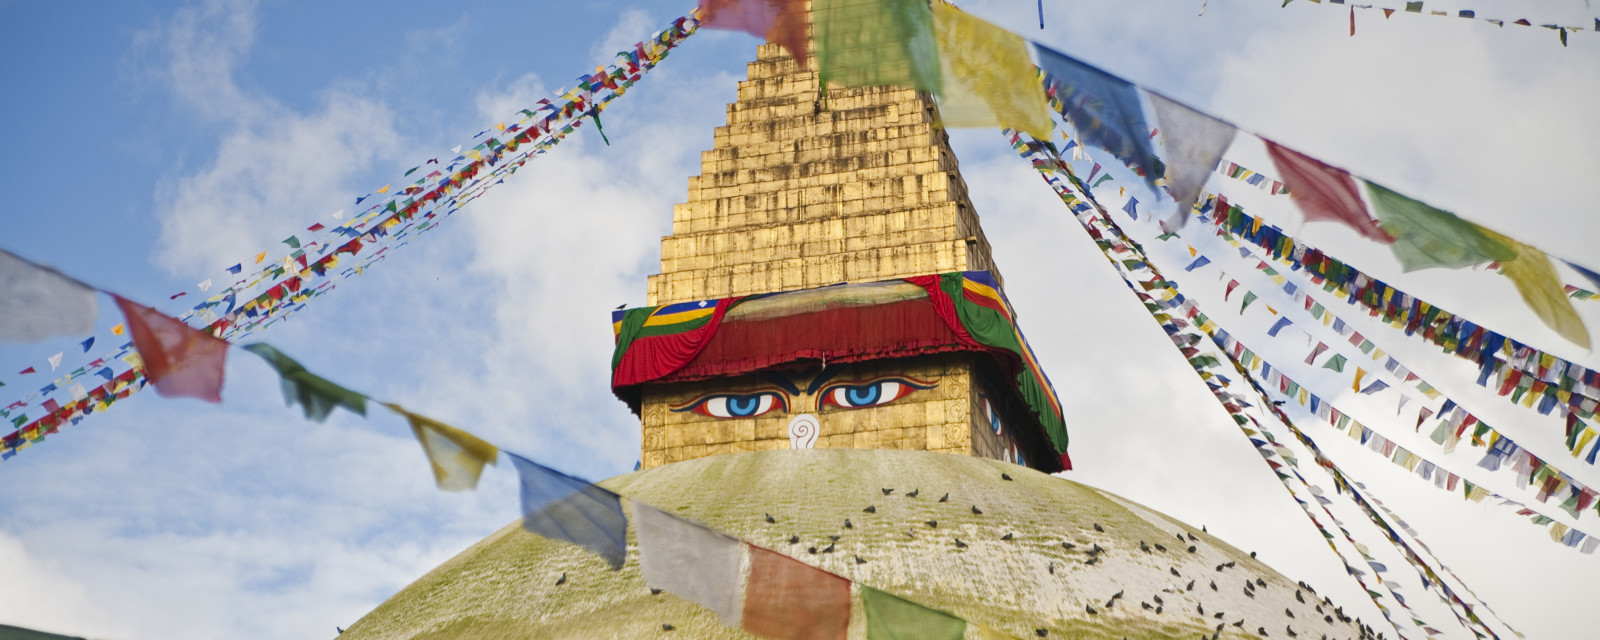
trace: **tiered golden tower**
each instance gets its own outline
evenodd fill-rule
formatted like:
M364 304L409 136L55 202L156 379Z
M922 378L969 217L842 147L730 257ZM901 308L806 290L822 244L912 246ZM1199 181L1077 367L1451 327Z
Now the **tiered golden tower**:
M662 239L662 273L648 277L648 299L651 306L881 281L949 272L988 271L999 290L999 275L931 96L906 88L832 88L823 97L817 72L803 69L777 44L762 44L710 149L702 154L701 176L689 178L688 201L673 208L673 233ZM1052 471L1058 461L1037 427L1008 431L999 422L1032 421L1000 367L981 353L953 352L856 363L842 376L825 360L788 363L790 372L809 380L825 369L842 380L877 380L886 376L924 386L891 403L847 410L796 378L783 409L750 416L718 415L693 405L713 392L754 392L772 386L772 372L644 386L629 400L643 420L642 466L647 467L722 453L798 447L842 447L934 450L1017 461L1035 461ZM795 415L813 415L814 439L794 438Z

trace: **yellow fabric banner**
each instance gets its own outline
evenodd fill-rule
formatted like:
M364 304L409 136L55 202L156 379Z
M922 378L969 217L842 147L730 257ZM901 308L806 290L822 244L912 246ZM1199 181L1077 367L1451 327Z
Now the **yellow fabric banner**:
M398 405L385 403L385 406L406 418L429 459L438 487L445 491L462 491L475 489L485 464L494 465L499 455L497 447L469 433L424 416L412 413Z
M944 83L938 99L942 120L947 127L997 127L1018 129L1042 140L1048 140L1054 128L1048 104L1029 55L1028 45L1021 37L942 2L933 2L932 9Z
M1500 262L1503 274L1515 284L1524 301L1546 325L1566 339L1587 349L1591 348L1590 336L1582 320L1573 308L1563 289L1563 284L1546 254L1538 249L1479 226L1479 231L1511 248L1516 254L1516 258Z

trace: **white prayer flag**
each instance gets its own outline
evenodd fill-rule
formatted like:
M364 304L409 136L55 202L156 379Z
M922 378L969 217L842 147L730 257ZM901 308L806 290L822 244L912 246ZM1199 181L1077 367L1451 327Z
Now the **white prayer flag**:
M51 269L34 264L4 250L0 250L0 341L15 342L32 342L59 335L85 335L93 332L97 306L94 290Z
M741 623L740 590L740 558L741 544L738 540L632 500L633 521L639 546L640 564L646 584L707 607L717 614L724 624L737 628Z
M1232 126L1154 93L1148 93L1158 124L1167 133L1162 136L1162 145L1166 153L1166 177L1169 193L1179 204L1179 217L1187 216L1195 203L1207 178L1233 140L1237 130Z

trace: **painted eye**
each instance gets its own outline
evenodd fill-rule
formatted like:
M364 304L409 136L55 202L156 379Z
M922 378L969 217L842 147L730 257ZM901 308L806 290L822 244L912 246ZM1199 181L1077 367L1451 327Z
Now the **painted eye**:
M842 384L829 387L822 396L822 404L845 408L863 408L891 403L919 389L931 388L931 385L919 385L897 379L886 379L858 384Z
M776 408L784 407L785 403L777 393L766 391L747 394L720 394L709 396L679 411L690 410L700 414L718 418L743 418L760 416Z

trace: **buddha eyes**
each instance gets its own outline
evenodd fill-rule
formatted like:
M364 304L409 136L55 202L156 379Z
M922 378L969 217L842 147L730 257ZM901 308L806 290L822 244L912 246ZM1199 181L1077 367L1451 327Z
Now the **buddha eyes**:
M789 412L791 401L803 401L804 395L793 398L789 392L773 388L739 393L712 393L670 408L676 412L691 412L710 417L722 419L753 418L778 410ZM894 402L917 390L934 388L937 383L927 383L896 377L888 377L858 382L837 383L826 386L816 395L818 408L829 406L852 409L880 406ZM815 410L803 406L802 411Z
M719 418L743 418L760 416L776 408L787 409L787 404L783 396L774 391L762 391L746 394L717 394L706 396L684 407L675 409L675 411L691 411L707 416Z
M849 409L879 406L893 402L917 390L932 388L932 385L919 384L898 378L887 378L855 384L837 384L827 387L823 392L820 399L823 406L833 406Z

